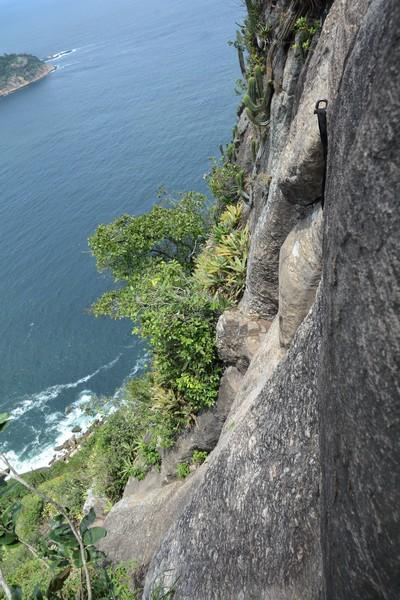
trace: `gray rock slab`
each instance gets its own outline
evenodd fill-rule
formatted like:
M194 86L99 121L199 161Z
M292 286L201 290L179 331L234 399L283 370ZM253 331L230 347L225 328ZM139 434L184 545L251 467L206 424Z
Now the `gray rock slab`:
M307 314L314 301L316 291L321 277L322 261L322 235L323 217L321 205L319 204L308 217L297 223L286 239L280 250L279 279L279 314L280 344L285 347L289 346L299 326Z
M322 364L320 376L323 493L322 531L326 599L397 600L400 594L400 516L399 509L400 471L400 122L400 3L396 0L378 0L371 3L365 20L348 56L338 96L331 110L329 132L332 150L329 158L323 277L323 320Z
M162 543L150 566L143 597L148 599L155 583L162 577L167 588L176 582L175 599L180 600L231 600L240 598L247 600L281 599L302 600L318 598L321 584L320 566L318 498L319 492L319 475L315 365L319 356L319 314L315 310L302 325L287 356L277 368L272 378L267 381L236 427L227 433L211 455L198 485L187 506Z
M242 313L237 309L233 309L224 312L218 320L216 331L216 342L219 356L226 364L237 364L238 362L247 366L258 350L271 324L271 322L264 319L248 317Z
M176 521L187 502L188 493L196 481L196 472L183 481L178 480L164 486L154 478L149 486L149 481L137 482L144 484L136 486L135 493L124 496L112 509L104 521L104 526L107 530L107 535L98 545L99 549L105 552L108 558L115 563L127 561L134 561L139 568L147 565L171 525Z

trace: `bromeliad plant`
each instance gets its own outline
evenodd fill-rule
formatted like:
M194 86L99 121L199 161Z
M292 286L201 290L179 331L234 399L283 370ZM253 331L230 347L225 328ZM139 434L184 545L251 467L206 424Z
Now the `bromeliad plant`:
M229 206L221 216L218 224L214 227L209 241L202 253L198 256L194 277L198 284L210 294L214 300L224 304L232 304L238 301L244 289L249 245L249 232L247 226L240 227L240 220L244 206L240 203L235 206Z
M294 30L297 35L297 41L294 45L295 48L299 48L302 52L305 57L307 55L310 48L312 39L319 29L320 27L320 22L317 20L312 21L307 17L303 16L296 20L294 27Z

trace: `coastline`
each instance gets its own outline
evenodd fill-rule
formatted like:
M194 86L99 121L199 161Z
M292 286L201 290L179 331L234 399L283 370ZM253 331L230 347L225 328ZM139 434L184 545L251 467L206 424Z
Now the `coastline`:
M24 83L15 87L8 89L0 90L0 97L5 97L22 89L34 83L39 81L44 78L57 69L57 66L53 65L46 65L46 70L41 72L40 74L31 80Z

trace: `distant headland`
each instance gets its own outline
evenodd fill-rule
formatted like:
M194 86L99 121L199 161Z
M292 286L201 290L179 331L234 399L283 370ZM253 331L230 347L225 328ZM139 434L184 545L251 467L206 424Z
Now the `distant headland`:
M0 56L0 96L5 96L14 92L32 83L41 79L57 68L55 66L47 64L35 56L28 54L5 54Z

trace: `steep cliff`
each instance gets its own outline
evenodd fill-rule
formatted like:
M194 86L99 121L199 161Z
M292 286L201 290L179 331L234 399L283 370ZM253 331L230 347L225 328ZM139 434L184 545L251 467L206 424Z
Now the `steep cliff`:
M180 440L175 450L165 455L161 473L129 486L105 522L109 533L103 544L111 559L138 559L147 573L143 598L150 598L155 586L174 591L176 599L300 600L397 598L399 589L400 529L395 493L400 489L399 458L399 355L400 345L399 284L400 100L400 6L397 0L336 0L332 2L269 0L247 4L257 6L264 29L266 72L261 116L242 106L236 131L234 159L247 172L244 189L251 240L245 294L238 308L222 315L217 328L218 348L227 367L212 418L202 415L196 428ZM176 463L202 443L211 453L205 463L183 483L170 479ZM328 159L324 191L325 158L314 107L319 99L327 99ZM322 26L319 32L310 25L317 20Z

